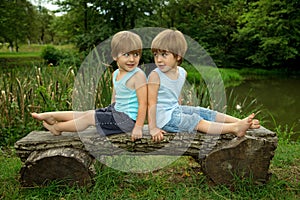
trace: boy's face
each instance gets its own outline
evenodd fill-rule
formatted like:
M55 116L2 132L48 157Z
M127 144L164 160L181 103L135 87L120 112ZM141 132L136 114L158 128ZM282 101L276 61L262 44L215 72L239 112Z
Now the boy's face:
M140 58L140 52L136 51L132 51L134 52L123 53L119 53L117 57L112 59L114 59L116 61L119 68L119 70L128 72L133 70L138 66Z
M174 54L168 51L157 51L155 52L154 53L154 58L156 66L163 72L165 73L172 69L176 68L178 65L178 61L182 58L179 56L174 56Z

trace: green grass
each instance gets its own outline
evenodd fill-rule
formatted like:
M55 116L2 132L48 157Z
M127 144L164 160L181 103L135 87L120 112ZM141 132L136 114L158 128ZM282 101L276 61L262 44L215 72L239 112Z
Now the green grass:
M278 77L287 76L292 74L295 75L299 75L299 71L291 71L279 69L269 70L265 69L253 68L241 68L243 69L226 68L206 67L194 66L184 63L182 66L188 71L187 80L191 83L193 83L198 84L203 82L204 77L215 78L213 77L218 77L220 76L225 88L232 87L236 86L240 84L245 80L249 80L254 79L254 80L267 78L274 77ZM216 79L217 82L220 79Z
M37 51L38 52L1 52L0 50L0 67L3 68L9 68L19 66L29 66L40 65L43 61L42 57L41 56L41 52Z
M43 49L47 47L47 45L45 45L31 44L31 45L21 44L18 52L15 52L15 50L12 52L7 48L3 46L0 49L0 67L3 68L22 67L27 66L25 67L32 66L39 66L43 65L44 61L41 55ZM55 45L55 48L62 50L65 50L72 51L75 49L73 45Z
M3 58L1 59L6 58L6 59L13 58L25 58L30 57L30 58L34 57L38 57L40 56L40 52L22 52L18 53L14 52L7 52L3 53L0 53L0 58Z
M225 199L300 199L300 193L300 159L300 142L290 143L290 129L278 127L277 131L280 141L270 168L273 175L268 183L264 185L253 185L250 180L237 180L233 188L213 185L211 181L204 176L196 162L188 157L183 157L167 167L151 173L139 174L121 172L107 167L97 169L97 174L94 185L90 187L70 187L53 182L48 186L40 188L23 188L19 182L19 171L22 164L12 148L3 148L3 146L12 146L14 142L33 130L42 128L41 124L32 119L28 113L35 111L40 112L54 110L71 110L73 84L76 73L76 67L60 66L54 68L45 66L35 67L31 63L30 67L19 67L11 70L3 69L0 74L0 116L0 129L0 199L130 199ZM96 107L103 107L109 103L111 92L108 87L101 87L101 85L107 86L110 82L110 73L104 74L96 91ZM242 106L248 110L242 113L235 109L236 101L235 97L229 97L228 101L231 105L227 108L229 113L234 116L241 117L259 109L253 100L245 99ZM243 80L237 70L220 69L220 73L225 84ZM20 59L39 54L41 46L32 46L27 48L20 48ZM204 87L196 87L197 94L202 94L201 105L209 105L209 95ZM198 79L199 73L190 69L189 74L196 74L190 78L190 82ZM0 54L7 58L17 53L6 53L2 47ZM194 97L185 99L186 102L199 103L199 99ZM213 74L217 72L207 72Z
M24 63L26 63L30 61L42 61L41 54L42 50L44 47L43 45L39 45L33 44L35 45L20 45L19 53L14 51L12 52L11 53L9 49L3 46L0 49L0 66L3 67L6 65L12 66L24 66Z
M211 67L205 67L186 65L185 63L184 67L187 71L188 72L187 79L190 83L193 83L198 84L207 79L214 81L218 84L221 80L223 83L225 88L235 86L240 84L244 79L244 78L237 69L226 69Z
M5 53L13 53L17 54L24 53L40 53L48 44L43 45L37 44L33 44L29 45L25 44L21 44L19 48L19 52L15 52L15 48L13 51L14 52L10 52L9 48L6 47L8 46L0 46L0 54ZM59 49L74 49L74 45L70 44L66 45L52 45Z
M270 166L270 171L272 175L268 183L261 185L254 184L249 180L236 180L234 187L228 187L221 185L215 185L204 175L196 162L189 157L182 157L170 165L154 172L141 174L121 172L108 167L97 167L97 172L94 185L87 187L70 187L53 182L49 185L44 187L28 188L23 188L18 181L19 173L22 163L16 155L13 149L4 150L0 151L0 165L1 169L0 178L0 189L1 199L67 199L154 199L179 199L196 199L244 199L286 199L295 200L300 198L300 143L280 143Z
M0 75L0 86L1 90L0 97L0 115L5 117L0 117L0 146L12 145L17 140L34 129L41 129L41 124L37 122L30 115L31 112L42 112L60 110L70 110L74 109L72 106L73 101L76 100L76 108L81 109L85 109L81 105L89 107L94 104L97 108L106 106L110 103L111 95L111 91L109 86L111 83L110 71L100 76L99 86L87 87L80 88L84 84L79 84L75 92L80 92L84 95L76 95L80 97L74 99L74 83L77 72L77 68L72 66L46 67L48 66L38 67L24 67L8 69L2 69ZM94 84L88 75L93 74L100 74L92 71L80 77L85 80L89 80Z

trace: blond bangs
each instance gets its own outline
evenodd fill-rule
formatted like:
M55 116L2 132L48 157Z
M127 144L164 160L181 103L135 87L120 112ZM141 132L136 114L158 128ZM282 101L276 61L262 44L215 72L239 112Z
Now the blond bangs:
M152 52L163 51L168 51L176 55L182 56L183 58L187 49L187 44L185 39L182 33L178 31L169 30L165 30L157 35L152 42L151 48Z
M141 53L142 49L142 43L141 39L137 34L127 31L121 31L114 36L111 43L112 55L114 57L115 57L120 53L137 52Z
M141 51L142 47L142 45L138 42L134 41L136 40L127 39L123 39L125 40L121 40L116 47L117 48L119 52L125 53L137 51Z

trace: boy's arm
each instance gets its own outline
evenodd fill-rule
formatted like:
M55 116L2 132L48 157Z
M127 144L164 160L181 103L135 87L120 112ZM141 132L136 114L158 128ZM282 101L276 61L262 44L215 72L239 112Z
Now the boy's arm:
M115 102L115 90L113 86L113 88L111 100L111 104Z
M182 95L180 95L178 99L178 104L181 105L182 103Z
M112 83L112 91L111 104L115 102L115 91L113 83L113 80ZM114 76L115 71L112 75L113 78Z
M160 81L158 74L156 72L152 72L149 76L148 81L148 121L150 133L152 135L152 139L155 141L161 141L163 138L163 133L165 133L165 132L157 127L156 122L156 111L157 99Z
M143 127L147 112L147 83L145 74L142 72L137 72L136 76L135 87L136 92L138 101L138 112L136 121L136 125L142 127Z
M178 100L179 105L182 105L182 94L180 94ZM187 72L185 70L185 80L187 76ZM182 92L182 91L181 90L181 92Z
M159 87L160 82L159 77L156 72L152 72L149 76L148 81L148 120L149 128L150 130L157 127L156 124L156 111L157 99Z
M138 102L138 111L135 126L133 130L132 131L131 139L133 141L142 137L142 130L146 116L147 112L147 83L145 74L142 72L137 72L135 75L135 88L137 96Z

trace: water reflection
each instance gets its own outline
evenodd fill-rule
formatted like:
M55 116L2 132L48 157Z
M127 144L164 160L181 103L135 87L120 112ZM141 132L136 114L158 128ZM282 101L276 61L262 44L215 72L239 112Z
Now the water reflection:
M240 85L233 88L234 89L233 93L238 95L241 101L247 96L251 99L257 98L258 104L262 104L265 109L270 112L276 122L275 124L285 126L287 123L290 127L294 126L294 131L300 131L300 94L299 90L300 82L300 77L292 77L286 78L275 77L271 78L255 80L250 80L246 81ZM270 129L274 128L274 123L272 118L269 114L267 121L267 124Z

